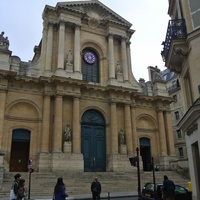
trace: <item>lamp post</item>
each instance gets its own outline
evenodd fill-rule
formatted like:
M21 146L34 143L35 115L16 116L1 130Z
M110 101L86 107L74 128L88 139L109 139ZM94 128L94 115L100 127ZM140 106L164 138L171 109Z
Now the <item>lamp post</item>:
M154 190L154 199L157 200L156 188L155 175L155 170L154 163L154 159L152 156L152 166L153 176Z
M139 148L136 148L137 156L133 157L130 157L129 160L132 166L137 167L137 171L138 185L138 200L141 200L141 186L140 177L140 173L139 158Z
M141 198L141 185L140 176L140 172L139 157L139 149L137 146L136 150L137 156L137 169L138 183L138 200L142 199Z

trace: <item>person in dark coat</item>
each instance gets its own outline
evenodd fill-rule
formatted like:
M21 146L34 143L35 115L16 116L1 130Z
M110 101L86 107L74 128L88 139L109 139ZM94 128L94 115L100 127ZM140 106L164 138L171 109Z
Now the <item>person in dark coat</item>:
M68 193L67 195L65 184L63 182L63 177L62 179L61 177L57 179L57 182L54 189L54 195L53 199L56 200L65 200L66 197L68 197Z
M95 177L91 185L91 189L93 200L100 200L101 186L100 182L99 182L97 177Z
M18 184L21 177L21 174L17 173L19 174L15 174L13 183L12 184L11 190L12 189L16 197L17 198L9 198L12 200L16 200L17 199L18 189Z
M163 184L163 200L174 200L174 198L175 186L173 181L169 180L167 176L165 174Z

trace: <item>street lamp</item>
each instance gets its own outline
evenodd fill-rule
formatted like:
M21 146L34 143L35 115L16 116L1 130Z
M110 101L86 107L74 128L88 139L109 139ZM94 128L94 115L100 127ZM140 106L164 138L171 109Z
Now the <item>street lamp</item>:
M140 173L139 158L139 149L137 146L136 151L137 156L133 157L130 157L129 160L132 166L137 167L137 171L138 185L138 200L142 199L141 198L141 186L140 177Z

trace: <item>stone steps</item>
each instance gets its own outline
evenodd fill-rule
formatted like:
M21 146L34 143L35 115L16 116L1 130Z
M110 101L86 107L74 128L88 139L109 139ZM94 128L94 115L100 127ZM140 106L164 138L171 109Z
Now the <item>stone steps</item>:
M58 177L63 177L64 182L67 187L67 191L70 195L89 194L90 192L90 185L92 181L94 176L98 176L100 182L102 186L102 192L130 192L137 191L137 171L127 173L119 172L105 172L99 173L79 172L75 173L75 172L52 173L34 172L31 175L31 196L51 196ZM187 187L188 179L183 177L177 173L173 171L160 171L155 173L156 182L163 182L163 176L166 175L175 182ZM6 172L4 176L3 184L3 188L0 192L0 196L8 195L13 179L14 173L10 172ZM144 183L148 182L152 182L153 180L152 172L141 172L141 187L143 187ZM29 173L21 173L22 177L26 180L26 188L29 184Z

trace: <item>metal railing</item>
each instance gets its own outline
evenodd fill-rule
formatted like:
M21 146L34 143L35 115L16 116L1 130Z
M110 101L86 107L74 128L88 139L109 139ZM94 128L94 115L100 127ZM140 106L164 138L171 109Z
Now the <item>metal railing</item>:
M170 47L171 43L172 40L177 39L185 39L187 37L187 33L186 29L185 20L183 19L179 19L175 20L169 20L168 25L165 41L161 44L164 45L163 50L162 52L161 50L161 54L164 62L166 62L166 61Z

